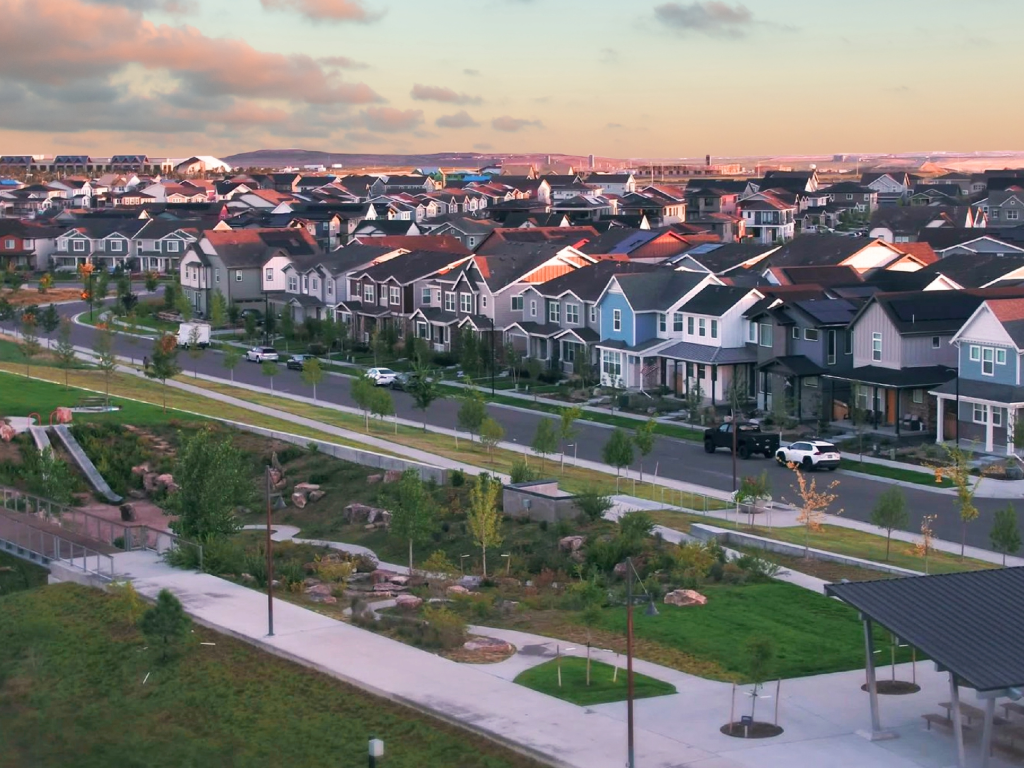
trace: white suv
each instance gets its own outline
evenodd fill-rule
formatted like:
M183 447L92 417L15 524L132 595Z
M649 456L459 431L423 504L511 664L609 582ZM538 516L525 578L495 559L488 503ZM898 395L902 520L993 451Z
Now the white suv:
M818 440L805 440L796 442L781 448L776 452L776 459L779 464L797 463L804 470L815 470L821 468L834 470L840 465L841 457L839 450L830 442Z
M254 347L246 352L246 360L259 363L266 361L278 362L279 356L276 350L270 347Z
M366 377L372 380L376 386L389 386L394 383L397 375L395 371L385 368L371 368L366 372Z

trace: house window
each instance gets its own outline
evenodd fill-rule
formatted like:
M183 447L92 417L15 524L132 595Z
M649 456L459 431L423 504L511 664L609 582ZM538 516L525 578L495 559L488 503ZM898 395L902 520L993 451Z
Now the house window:
M273 276L274 273L273 268L265 268L265 280L269 282L269 281L273 281L274 277Z
M996 349L996 363L999 365L1006 365L1006 349Z
M389 292L390 298L390 305L397 306L401 304L401 288L397 286L390 286Z
M109 242L110 247L110 251L115 252L120 252L122 249L122 241L118 240L113 240Z
M579 324L579 305L573 304L566 304L566 321L568 324L577 325Z
M974 403L973 406L973 423L986 424L988 420L988 406L984 404Z
M695 334L695 321L693 317L687 317L687 334L691 336Z
M617 309L613 309L613 331L618 332L622 330L622 315L621 310Z
M58 246L58 250L63 251L67 251L68 249L68 244L67 240L60 240Z
M750 321L748 327L748 341L752 343L757 343L758 337L758 325L754 321Z
M241 270L237 270L235 274L236 283L237 282L241 282L243 277L242 272Z
M313 276L310 280L310 286L311 290L315 291L319 291L319 279Z
M712 318L711 323L711 339L718 339L718 321Z
M298 281L297 277L288 277L288 292L298 292Z
M1006 217L1005 215L1006 220L1018 220L1019 216L1019 212L1013 209L1009 209L1005 211Z
M932 349L938 349L941 345L941 341L940 337L936 336L937 337L932 337Z
M455 312L455 294L452 292L445 292L445 299L444 308L446 312Z
M524 306L524 298L522 294L511 297L511 311L522 311Z
M969 348L969 357L970 361L974 362L978 362L981 358L981 354L980 347L976 345L971 345Z
M795 340L799 340L800 338L800 330L798 327L794 327L791 331L792 338Z
M829 330L827 337L827 365L836 365L837 341L837 332L834 330Z
M530 317L537 317L537 300L531 300L530 311Z
M1003 413L1004 409L999 407L993 407L992 412L992 420L993 426L998 427L1002 426L1003 422Z
M423 288L421 292L421 303L428 306L431 302L431 296L432 292L430 288Z
M309 280L308 275L302 275L302 287L303 293L308 292Z
M994 356L995 350L992 348L986 347L982 349L982 374L988 376L994 376Z
M328 296L333 296L334 290L334 284L333 280L328 280L326 283L326 292Z
M441 303L442 292L438 289L436 292L435 301L439 306Z
M773 326L769 323L761 323L759 326L759 343L761 347L773 347Z
M882 357L882 336L880 332L874 332L872 335L872 361L881 361Z
M549 303L549 322L554 323L560 323L560 305L557 301Z
M85 242L82 240L76 239L73 246L73 250L77 252L85 252Z
M487 302L488 300L486 295L480 297L481 305L484 308L488 307L487 306Z
M804 328L804 339L807 341L818 341L820 337L818 329L810 328Z
M363 292L363 298L364 302L371 303L375 302L375 290L373 284L364 285Z
M170 253L175 253L179 251L179 245L178 241L174 240L166 241L166 251Z
M678 333L682 333L683 329L683 313L677 312L673 314L673 328L674 332Z
M659 331L661 333L667 332L667 317L665 313L658 313Z
M803 385L808 388L819 388L819 378L816 376L808 376L803 379Z
M615 379L621 377L621 358L620 353L602 350L602 372L610 378ZM615 310L616 313L621 310Z
M428 338L428 325L424 322L417 322L417 337L423 339Z
M473 309L473 296L469 293L460 293L460 310L464 313L472 313Z
M698 321L698 335L703 338L706 334L706 319L700 318Z
M914 389L912 392L912 397L913 403L918 404L922 404L924 400L924 389Z
M15 240L11 239L7 239L5 242L5 250L15 250Z
M596 305L589 305L589 315L591 323L597 323L597 310Z
M220 281L219 269L214 269L214 279L216 283L219 283Z

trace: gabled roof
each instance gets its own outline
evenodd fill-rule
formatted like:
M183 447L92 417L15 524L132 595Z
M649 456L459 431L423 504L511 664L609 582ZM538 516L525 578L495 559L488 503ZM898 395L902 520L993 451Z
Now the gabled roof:
M634 311L639 312L666 310L695 288L709 276L705 273L670 270L665 269L653 272L630 273L619 275L614 278Z
M926 242L907 242L905 243L896 243L895 246L898 250L913 257L918 261L925 266L935 263L939 258L930 244Z
M598 237L598 233L591 227L584 226L578 227L554 227L513 228L501 227L493 230L476 248L476 253L485 255L499 252L505 244L510 242L525 243L537 243L556 242L582 248L583 244L590 240Z
M490 290L495 293L525 278L532 272L562 254L572 257L566 261L576 267L580 267L592 261L562 242L528 243L508 242L488 254L478 254L473 258L476 268Z
M390 254L401 253L401 249L386 246L366 245L354 243L335 250L323 255L319 263L333 275L339 275L372 263Z
M821 266L773 267L771 271L784 284L794 285L813 284L828 288L834 286L854 285L863 282L861 275L851 267L844 265L829 266Z
M303 229L243 229L241 230L208 230L203 233L203 239L208 243L227 268L260 267L274 255L282 251L293 256L304 257L322 254L313 236ZM197 252L202 252L200 248L194 247Z
M356 237L353 241L367 245L387 247L392 249L401 248L411 251L415 250L441 252L457 255L467 255L471 252L455 237L448 235L387 235L375 237Z
M683 305L682 311L689 313L714 316L719 316L723 315L755 289L744 287L710 285L705 287Z
M1024 349L1024 298L1014 298L1012 299L992 299L985 302L986 306L1003 326L1007 333L1019 349Z
M645 263L619 260L603 260L594 264L577 269L533 287L543 296L551 298L557 297L570 293L585 302L596 302L613 276L635 272L647 272L664 269L661 267Z
M941 274L964 288L980 288L997 281L1009 274L1024 267L1024 253L1005 254L964 253L950 255L920 270L921 275L928 275L934 278Z
M869 246L881 244L885 247L891 247L879 240L851 237L829 234L803 234L782 246L770 256L769 261L773 267L832 266L841 264ZM892 248L894 257L899 253Z
M919 292L888 294L877 294L865 305L851 323L855 323L872 304L876 303L887 315L898 333L902 335L953 335L975 311L984 298L964 291L924 291Z
M688 256L714 274L723 274L740 266L749 261L761 259L777 250L780 246L772 244L768 245L748 243L703 243L671 259L669 263L677 263Z
M361 272L357 276L365 275L376 282L391 280L406 285L420 279L458 267L470 257L441 252L413 251L372 266Z

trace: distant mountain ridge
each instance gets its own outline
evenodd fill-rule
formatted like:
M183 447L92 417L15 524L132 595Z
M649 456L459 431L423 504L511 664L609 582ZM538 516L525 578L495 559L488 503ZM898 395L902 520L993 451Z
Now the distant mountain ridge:
M341 164L345 169L375 167L465 166L479 167L500 159L502 155L461 152L406 155L402 154L338 153L298 149L262 149L224 157L224 161L237 168L254 167L301 167L307 165L322 165L329 168L335 164Z

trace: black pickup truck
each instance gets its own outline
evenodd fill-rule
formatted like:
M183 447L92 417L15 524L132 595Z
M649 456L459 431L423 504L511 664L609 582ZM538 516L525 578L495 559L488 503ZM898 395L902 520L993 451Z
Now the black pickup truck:
M773 457L778 449L780 443L778 434L770 433L762 433L759 426L755 424L739 424L736 436L736 445L737 455L742 459L748 459L751 455L760 454L767 458ZM733 449L733 425L728 422L718 427L705 430L704 437L704 448L706 453L713 453L719 448Z

